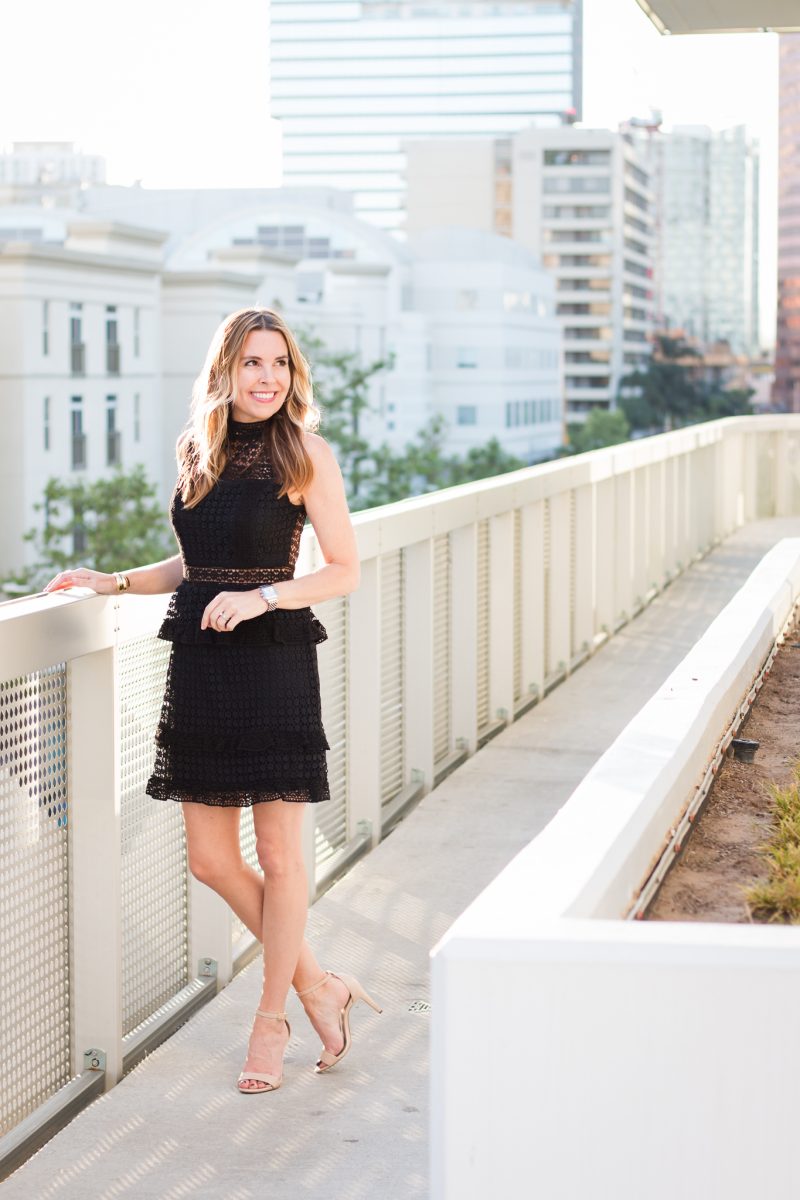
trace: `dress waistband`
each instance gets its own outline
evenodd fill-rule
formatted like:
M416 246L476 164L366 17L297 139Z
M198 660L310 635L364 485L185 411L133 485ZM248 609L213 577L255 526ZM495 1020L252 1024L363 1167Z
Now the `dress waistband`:
M293 578L293 566L238 568L198 566L184 565L183 579L192 582L225 583L251 585L269 584Z

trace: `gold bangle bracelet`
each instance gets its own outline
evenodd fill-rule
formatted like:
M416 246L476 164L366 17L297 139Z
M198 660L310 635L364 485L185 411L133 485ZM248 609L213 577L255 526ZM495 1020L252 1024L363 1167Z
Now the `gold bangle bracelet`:
M119 572L114 572L114 576L116 581L118 594L130 589L130 580L128 576Z

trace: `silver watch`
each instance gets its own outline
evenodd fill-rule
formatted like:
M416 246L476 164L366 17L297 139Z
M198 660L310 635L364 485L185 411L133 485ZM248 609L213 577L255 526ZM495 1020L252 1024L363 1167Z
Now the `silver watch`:
M278 595L273 585L265 584L258 587L259 593L267 605L267 612L273 612L278 606Z

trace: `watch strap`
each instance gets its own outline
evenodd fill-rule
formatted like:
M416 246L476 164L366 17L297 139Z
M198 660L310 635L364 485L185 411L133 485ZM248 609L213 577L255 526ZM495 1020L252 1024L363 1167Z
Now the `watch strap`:
M267 611L272 612L277 608L278 602L278 597L274 588L271 584L259 585L258 592L267 605Z

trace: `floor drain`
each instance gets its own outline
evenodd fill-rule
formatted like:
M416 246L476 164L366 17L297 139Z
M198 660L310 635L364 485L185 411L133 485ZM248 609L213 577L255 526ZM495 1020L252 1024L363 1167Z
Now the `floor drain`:
M411 1003L408 1012L429 1012L431 1009L431 1003L423 1000L416 1000Z

